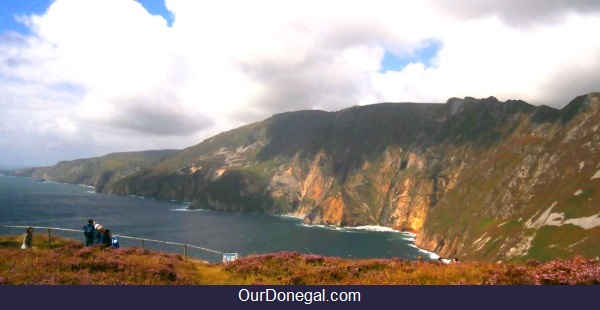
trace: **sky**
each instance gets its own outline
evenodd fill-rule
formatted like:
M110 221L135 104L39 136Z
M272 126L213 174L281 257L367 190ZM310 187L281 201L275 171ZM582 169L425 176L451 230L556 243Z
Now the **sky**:
M0 169L53 165L59 161L100 156L113 152L159 149L180 149L194 145L216 134L284 112L311 109L335 111L353 106L387 102L445 102L452 97L496 98L500 100L521 99L533 104L561 108L576 96L600 90L600 5L599 1L559 0L489 1L485 0L363 1L304 1L90 0L33 0L29 1L3 1L0 8Z

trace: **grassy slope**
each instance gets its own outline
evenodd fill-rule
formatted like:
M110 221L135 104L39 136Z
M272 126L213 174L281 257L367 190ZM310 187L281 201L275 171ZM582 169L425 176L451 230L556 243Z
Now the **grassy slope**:
M34 236L34 249L20 250L21 236L0 237L0 284L14 285L35 284L76 285L106 285L110 284L131 285L238 285L259 284L295 285L312 284L318 285L337 284L380 285L385 284L435 285L446 284L600 284L600 262L596 259L575 258L568 260L558 260L543 264L533 261L523 264L501 264L469 262L448 265L435 262L422 263L393 259L350 260L289 252L261 255L243 258L228 264L210 264L193 259L183 260L180 255L163 253L136 248L104 248L100 246L84 247L79 242L55 238L51 249L47 248L47 240L42 236Z

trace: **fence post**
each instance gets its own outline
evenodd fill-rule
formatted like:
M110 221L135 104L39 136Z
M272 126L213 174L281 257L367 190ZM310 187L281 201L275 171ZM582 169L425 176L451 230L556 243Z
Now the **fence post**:
M187 254L187 245L185 244L183 245L184 249L184 260L186 260Z
M48 247L50 250L51 246L51 229L48 228L47 230L48 234Z
M144 246L144 240L141 240L141 247L143 250Z

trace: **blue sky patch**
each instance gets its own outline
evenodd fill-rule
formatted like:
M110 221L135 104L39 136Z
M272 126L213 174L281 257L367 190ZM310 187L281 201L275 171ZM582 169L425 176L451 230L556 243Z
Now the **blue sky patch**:
M4 0L0 6L0 33L3 33L7 31L14 31L23 34L29 34L30 30L27 26L17 21L17 16L28 16L33 14L40 15L44 13L54 1L52 0L36 0L32 1L18 0Z
M31 33L29 28L22 23L17 21L17 16L43 15L54 1L55 0L2 0L2 4L0 6L0 34L9 31L14 31L26 35ZM165 18L169 27L173 25L174 18L173 14L169 11L167 9L163 0L135 0L139 3L152 15L159 15Z
M171 27L174 20L174 16L171 12L167 10L164 0L135 0L139 3L152 15L158 15L162 16L166 20L169 27Z
M436 41L432 41L422 48L418 49L414 54L410 55L398 55L386 50L381 64L382 66L380 72L383 73L387 71L400 71L410 63L422 63L427 67L431 67L433 59L441 48L442 44Z

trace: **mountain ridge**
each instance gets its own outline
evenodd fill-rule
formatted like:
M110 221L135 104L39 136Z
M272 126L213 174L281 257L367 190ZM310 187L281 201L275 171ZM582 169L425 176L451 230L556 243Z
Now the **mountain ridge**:
M180 151L171 153L126 176L107 182L96 190L106 193L134 195L192 202L191 207L227 211L284 214L290 213L304 218L304 223L345 226L379 225L417 233L416 245L444 256L494 261L501 260L547 259L570 257L576 253L591 256L600 256L600 177L592 178L600 166L597 154L600 143L600 94L593 93L577 97L560 110L545 106L534 106L518 99L502 102L495 98L451 98L445 103L386 103L351 107L335 112L309 110L276 114L267 119L222 133Z

